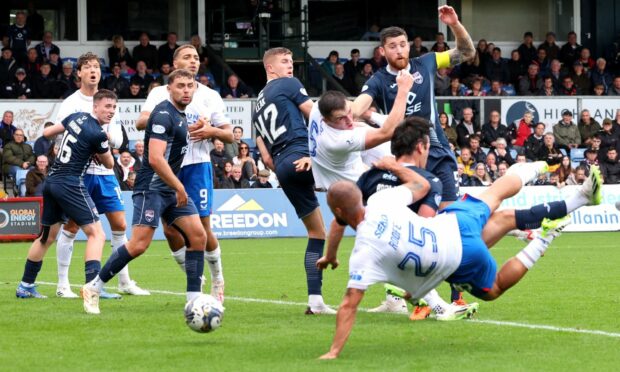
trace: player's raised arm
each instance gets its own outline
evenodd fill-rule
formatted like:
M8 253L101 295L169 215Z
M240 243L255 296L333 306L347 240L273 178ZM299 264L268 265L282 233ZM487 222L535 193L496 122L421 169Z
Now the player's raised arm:
M374 164L378 168L392 172L398 178L404 183L400 185L405 187L412 193L412 202L410 204L425 197L430 189L430 183L424 177L412 170L400 164L391 156L386 156Z
M362 93L357 97L356 97L352 105L352 113L354 118L361 118L363 119L366 112L370 107L372 105L373 99L369 94Z
M63 123L59 122L51 126L44 128L43 132L43 136L48 138L62 133L65 131L65 127Z
M344 298L338 310L336 318L336 330L332 344L328 353L323 355L318 359L336 359L342 350L350 334L355 321L357 309L364 295L364 291L359 289L352 288L348 288Z
M450 6L444 5L438 8L439 16L440 20L445 24L449 26L456 39L456 47L447 51L449 58L449 66L441 60L442 53L438 53L437 56L438 68L454 66L474 58L476 53L471 37L459 20L455 10Z

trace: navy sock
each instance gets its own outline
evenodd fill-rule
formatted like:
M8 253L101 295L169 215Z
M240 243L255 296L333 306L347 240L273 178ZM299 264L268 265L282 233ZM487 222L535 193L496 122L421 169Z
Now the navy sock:
M101 262L96 260L90 260L85 262L85 283L89 283L91 281L98 275L101 270Z
M110 280L127 265L130 261L134 259L129 253L125 245L123 245L113 252L105 264L101 269L99 275L100 279L105 283L106 283Z
M187 280L187 292L201 292L201 277L204 271L204 251L191 251L187 250L185 254L185 265Z
M26 283L31 284L35 283L36 279L37 276L42 266L42 261L36 262L27 259L25 266L23 275L22 280L22 282Z
M309 238L305 255L305 268L307 279L308 295L321 295L322 281L322 271L316 268L316 263L319 258L322 257L325 240L319 239Z
M458 291L453 288L451 288L451 301L454 302L460 299L461 299L461 292Z
M541 226L542 221L544 218L548 218L552 220L563 217L568 214L567 213L566 201L556 201L552 202L536 205L528 209L518 210L515 211L516 226L518 230L535 229Z

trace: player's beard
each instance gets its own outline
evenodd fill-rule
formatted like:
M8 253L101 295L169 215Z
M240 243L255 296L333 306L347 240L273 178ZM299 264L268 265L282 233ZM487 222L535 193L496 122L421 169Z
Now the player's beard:
M398 58L400 59L396 59L389 61L390 66L394 69L398 70L399 71L406 68L409 62L410 61L406 58Z

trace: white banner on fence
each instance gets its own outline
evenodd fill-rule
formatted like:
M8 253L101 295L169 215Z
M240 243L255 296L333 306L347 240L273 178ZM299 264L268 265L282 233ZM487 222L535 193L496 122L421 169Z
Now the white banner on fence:
M589 109L591 116L601 124L603 119L608 118L614 119L616 114L616 110L620 110L620 100L616 98L617 99L598 99L584 98L582 101L582 109Z
M502 99L501 104L502 119L504 123L510 124L521 119L526 110L532 112L534 116L534 123L541 122L545 123L548 131L551 131L552 126L562 119L562 111L567 109L574 113L574 119L578 118L577 105L577 98L565 99L543 99L531 97L518 97L516 98Z

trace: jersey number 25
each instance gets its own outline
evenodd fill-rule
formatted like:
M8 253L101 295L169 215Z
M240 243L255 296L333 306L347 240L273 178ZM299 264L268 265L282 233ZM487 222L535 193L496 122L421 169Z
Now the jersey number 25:
M427 238L429 239L432 246L432 253L433 255L437 253L437 241L434 232L424 227L421 228L419 234L419 239L415 237L415 230L413 224L409 222L409 237L408 242L413 244L413 246L418 247L422 252L427 242ZM398 265L398 269L404 270L408 262L412 261L414 265L415 275L419 277L425 277L431 273L435 268L438 263L434 260L426 270L423 270L421 256L412 251L408 251Z

